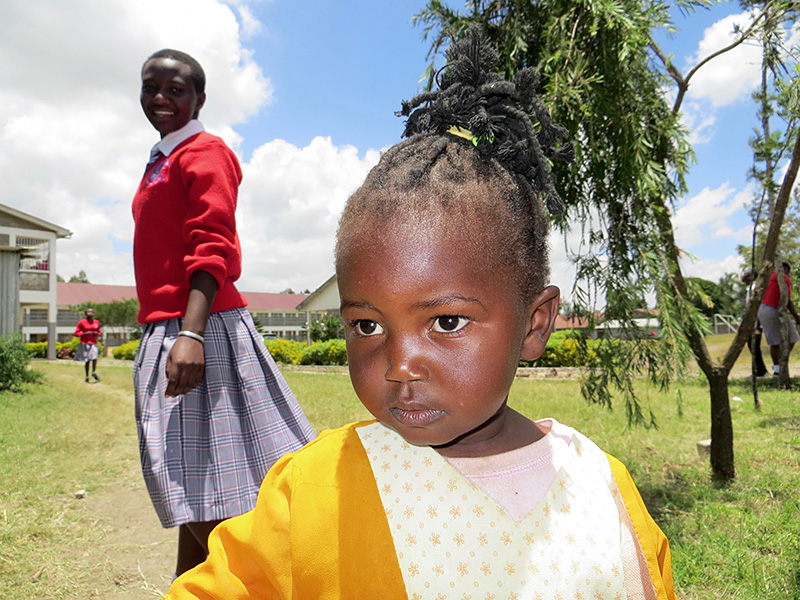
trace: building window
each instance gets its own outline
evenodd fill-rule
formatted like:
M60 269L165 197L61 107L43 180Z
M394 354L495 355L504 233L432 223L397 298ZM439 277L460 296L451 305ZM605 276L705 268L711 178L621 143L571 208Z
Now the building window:
M37 271L50 271L50 245L49 240L45 239L16 236L16 247L30 248L21 256L20 265L20 270Z

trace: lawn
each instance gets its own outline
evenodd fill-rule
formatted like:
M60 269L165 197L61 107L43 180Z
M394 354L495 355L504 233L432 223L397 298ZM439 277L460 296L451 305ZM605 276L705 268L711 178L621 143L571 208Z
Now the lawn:
M800 392L772 390L769 379L761 386L762 411L753 410L749 381L732 381L731 394L743 400L732 402L736 447L737 479L723 490L712 485L706 460L698 455L695 442L709 437L708 392L703 380L695 379L682 386L680 405L675 390L665 393L642 389L645 402L657 415L659 429L627 429L621 405L612 412L587 404L580 398L578 381L518 379L512 389L510 404L525 414L536 418L548 416L576 427L628 465L652 514L671 540L676 587L682 599L800 599ZM0 597L8 599L114 597L98 592L97 574L73 561L80 548L104 544L96 520L75 499L75 491L83 489L97 498L109 494L120 481L139 482L139 475L129 366L103 366L100 384L84 385L80 365L42 362L34 366L45 373L45 383L29 386L23 394L0 393L0 572ZM355 397L345 373L310 373L287 370L286 377L317 431L368 416ZM113 516L124 521L126 513Z

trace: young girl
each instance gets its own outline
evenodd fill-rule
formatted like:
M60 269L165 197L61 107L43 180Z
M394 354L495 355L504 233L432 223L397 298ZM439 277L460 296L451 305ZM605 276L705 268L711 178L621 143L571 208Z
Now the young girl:
M533 92L537 81L530 71L518 74L514 85L486 72L497 58L474 30L450 51L440 90L404 105L409 139L389 150L348 202L341 219L336 248L336 264L352 382L358 397L377 419L325 432L314 442L277 462L263 483L255 511L220 525L211 536L209 560L175 582L166 598L429 599L674 599L667 540L652 520L624 466L574 430L551 419L532 421L506 405L519 359L536 359L543 351L557 313L559 290L547 285L546 218L539 198L558 208L546 161L563 130L553 127ZM531 107L538 116L538 134L527 113Z
M85 312L85 317L78 322L73 337L80 337L80 342L74 358L75 361L82 361L85 365L85 382L90 383L89 372L90 362L91 364L91 375L96 381L100 381L96 371L98 358L99 354L98 343L101 332L100 322L94 318L94 310L88 307Z
M136 410L142 468L150 496L163 527L179 526L177 575L206 559L208 534L219 521L252 510L260 483L271 465L285 453L298 449L315 435L256 331L245 301L233 284L241 273L241 251L236 231L235 212L241 169L235 156L220 138L207 134L197 118L205 100L205 73L194 58L176 50L162 50L149 57L142 67L141 104L146 117L161 135L132 204L135 223L133 250L138 299L140 303L139 322L145 324L134 367Z

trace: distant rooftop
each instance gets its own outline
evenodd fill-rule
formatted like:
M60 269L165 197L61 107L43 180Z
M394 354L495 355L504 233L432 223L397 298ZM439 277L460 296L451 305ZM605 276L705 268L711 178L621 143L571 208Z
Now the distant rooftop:
M58 282L57 287L57 305L62 306L68 306L79 305L85 302L108 303L137 297L135 286ZM291 294L248 292L242 292L248 303L248 308L252 310L293 310L309 295L305 294Z

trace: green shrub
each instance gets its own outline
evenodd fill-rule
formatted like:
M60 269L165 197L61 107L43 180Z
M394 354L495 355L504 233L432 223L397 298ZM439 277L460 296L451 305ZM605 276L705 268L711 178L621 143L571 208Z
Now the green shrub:
M139 340L134 340L116 347L112 352L113 358L119 360L134 360L139 344Z
M306 344L302 342L284 339L274 339L265 343L268 350L275 361L286 364L296 365L300 364L303 353L307 346Z
M74 337L68 342L64 343L56 342L56 357L59 359L73 359L80 343L79 337ZM46 359L48 343L46 342L25 343L25 346L31 358ZM98 342L98 351L102 356L103 348L102 344Z
M28 353L31 358L47 358L47 342L39 342L35 343L28 343L24 345Z
M302 354L300 364L307 365L347 365L346 346L345 341L341 339L333 339L327 341L314 343L310 346L306 346Z
M39 375L36 371L28 370L28 364L31 357L23 342L20 334L16 333L6 337L0 337L0 391L9 390L18 390L23 383L31 383L36 381Z
M552 333L548 341L545 350L540 358L534 361L521 361L521 366L548 367L575 367L588 365L596 356L595 348L598 342L594 340L589 340L581 337L579 333L572 330L565 330Z

